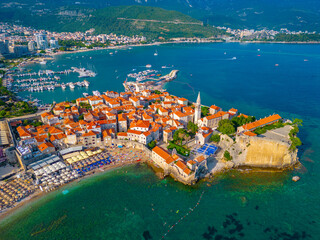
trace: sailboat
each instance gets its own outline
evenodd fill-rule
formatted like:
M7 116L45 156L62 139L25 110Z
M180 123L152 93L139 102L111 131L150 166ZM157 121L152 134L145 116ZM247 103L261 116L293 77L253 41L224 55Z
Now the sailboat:
M158 56L158 53L156 49L156 53L155 51L154 56Z

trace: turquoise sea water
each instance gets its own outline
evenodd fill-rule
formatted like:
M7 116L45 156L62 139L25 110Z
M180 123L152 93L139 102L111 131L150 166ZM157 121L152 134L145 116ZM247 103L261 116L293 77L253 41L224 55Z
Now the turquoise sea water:
M275 112L287 118L297 117L304 119L304 125L299 134L304 144L298 151L302 167L293 171L270 173L251 173L233 171L217 177L209 188L205 183L200 183L194 187L186 187L169 179L159 180L148 167L141 165L108 172L68 186L26 206L0 224L0 239L154 239L202 239L320 239L319 187L320 161L319 127L320 119L320 45L242 44L220 44L184 45L167 45L120 50L111 57L107 51L99 51L58 56L54 63L45 67L54 70L57 64L60 68L90 64L94 66L98 74L96 78L89 79L92 83L89 90L84 89L71 91L48 93L38 93L36 97L45 101L72 99L81 96L81 91L98 90L122 90L122 81L133 68L142 68L147 64L152 64L154 69L162 70L162 65L174 65L180 71L178 79L166 85L167 90L173 94L195 100L198 91L201 91L202 102L209 105L216 104L225 109L233 107L238 108L241 112L261 117ZM295 183L290 180L293 175L301 175L301 180ZM156 49L160 53L158 57L152 56ZM35 70L42 66L30 66Z

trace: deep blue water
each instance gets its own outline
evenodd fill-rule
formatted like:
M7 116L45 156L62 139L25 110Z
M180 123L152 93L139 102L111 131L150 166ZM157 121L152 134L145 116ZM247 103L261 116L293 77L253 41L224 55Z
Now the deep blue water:
M215 104L227 110L233 106L243 113L262 117L275 112L286 118L301 118L304 122L299 135L304 144L299 150L299 157L302 164L301 168L290 171L275 173L242 173L234 171L217 177L209 188L204 182L194 187L186 187L169 179L163 180L157 179L150 169L144 166L116 170L66 187L69 192L63 195L63 189L51 194L40 201L30 204L3 223L0 239L152 239L161 239L174 224L173 229L164 237L167 239L320 239L320 196L319 192L320 156L319 150L320 96L320 45L218 43L210 44L167 45L120 50L111 57L107 51L99 51L58 56L56 60L46 68L55 69L56 65L68 67L90 64L94 66L98 74L96 78L90 79L92 83L89 90L81 90L49 93L40 93L35 97L50 101L70 100L81 96L81 92L91 90L109 90L122 91L122 81L133 68L141 69L147 64L152 64L154 68L160 70L162 65L174 65L180 72L176 80L167 84L166 88L170 93L194 100L200 90L203 104ZM180 222L177 222L195 206L203 192L199 206ZM301 180L295 183L290 180L293 175L299 175ZM160 53L158 57L152 56L156 49ZM32 236L32 233L44 230L40 233ZM31 68L38 69L39 65Z

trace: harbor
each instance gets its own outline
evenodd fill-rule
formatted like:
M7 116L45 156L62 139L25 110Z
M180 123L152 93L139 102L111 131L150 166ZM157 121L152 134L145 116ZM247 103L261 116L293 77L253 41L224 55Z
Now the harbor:
M126 80L123 84L124 87L126 91L131 91L136 92L134 91L149 90L161 90L163 87L165 83L172 81L177 78L177 73L178 75L179 70L173 70L168 74L163 76L160 74L155 74L158 72L154 70L146 70L135 74L128 74L128 76L135 79L135 81L130 81ZM154 78L157 77L159 78Z
M86 80L78 81L74 82L69 80L69 74L75 73L79 74L78 78L91 78L96 76L96 72L83 68L70 67L72 68L61 71L45 70L40 70L36 72L26 72L22 69L17 73L10 73L6 75L3 82L4 86L10 90L17 93L20 92L34 92L53 91L57 88L64 90L68 87L72 90L76 87L89 87L90 82ZM62 75L67 77L68 80L62 81Z

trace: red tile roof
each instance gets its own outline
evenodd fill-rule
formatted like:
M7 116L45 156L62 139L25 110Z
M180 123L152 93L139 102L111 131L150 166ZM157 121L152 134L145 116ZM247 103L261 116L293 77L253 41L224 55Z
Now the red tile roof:
M272 115L268 117L261 119L251 123L246 124L242 126L243 128L243 129L251 131L250 130L260 127L261 126L263 126L279 120L281 119L280 115L276 114L274 115Z
M153 148L152 151L153 152L154 152L158 155L168 164L172 163L173 161L174 163L174 160L167 151L160 147L157 146Z

